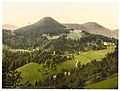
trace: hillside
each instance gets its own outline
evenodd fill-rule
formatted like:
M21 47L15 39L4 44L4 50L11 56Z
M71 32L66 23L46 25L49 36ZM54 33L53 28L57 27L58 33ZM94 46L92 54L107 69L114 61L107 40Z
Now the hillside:
M115 32L119 30L114 30L116 31L108 29L104 27L103 26L98 24L99 23L91 22L86 22L88 23L80 24L64 24L67 28L71 28L79 30L84 30L92 34L94 34L101 35L109 37L118 38L118 34L119 33Z
M68 28L72 28L76 30L83 29L81 30L86 30L86 28L81 25L76 23L77 24L71 23L62 24Z
M28 82L34 85L37 80L39 80L44 81L46 78L47 77L54 73L54 71L50 70L46 70L42 69L42 65L37 63L31 62L17 69L17 71L21 72L21 75L23 79L22 78L21 83L25 84L25 82L30 81Z
M67 38L70 39L77 40L83 37L84 35L84 33L78 33L80 32L74 33L75 32L67 34Z
M113 34L115 33L111 30L106 28L101 25L98 24L94 22L88 22L81 25L87 29L86 31L87 31L91 33L103 35L109 37L113 37L117 38L117 34Z
M116 38L118 38L119 33L118 35L119 29L114 29L116 30L112 30L112 34L114 34L113 37ZM116 37L116 36L117 36L118 37Z
M80 33L73 33L73 32L68 34L64 34L64 35L54 40L53 40L46 45L45 48L46 49L53 51L66 51L73 52L84 51L95 50L106 49L107 46L104 45L104 42L110 42L117 43L117 40L113 38L106 37L101 35L97 35L88 33L88 32L83 31Z
M23 84L25 79L25 83L27 81L30 81L30 83L35 83L35 80L40 80L41 76L41 74L37 71L39 67L40 69L40 65L36 63L31 63L24 65L24 66L17 69L17 71L22 71L22 74L21 74L24 79L22 80ZM24 74L25 74L25 75L24 76Z
M48 70L46 70L42 69L42 65L41 64L39 65L38 63L34 63L32 62L27 64L23 66L18 68L18 69L16 70L21 72L22 79L23 78L21 82L22 83L24 83L28 81L29 79L30 83L35 84L35 81L38 80L42 80L42 81L47 77L51 75L56 74L62 72L63 69L69 70L75 68L75 66L76 60L74 60L77 59L81 62L82 66L83 64L87 64L88 63L94 59L99 60L102 58L104 58L107 53L110 52L110 53L114 51L114 47L113 49L108 49L97 51L92 51L86 52L80 55L75 55L75 57L76 58L72 60L68 60L57 65L56 66L56 71L52 70L54 69ZM41 71L37 71L40 69L41 69Z
M8 46L12 48L23 49L30 48L34 48L39 47L40 49L44 49L44 47L48 47L45 49L52 49L52 50L56 49L67 50L65 49L72 50L81 50L82 47L86 45L88 41L90 42L95 41L93 42L97 41L97 39L95 40L92 38L100 38L102 41L104 37L104 41L109 40L111 40L112 39L102 36L96 37L98 35L93 35L89 33L93 33L95 34L97 33L105 35L106 34L106 30L103 30L107 28L105 28L100 25L96 23L91 22L83 24L84 25L74 24L65 24L65 26L61 24L52 18L50 17L45 17L43 18L37 22L33 24L17 29L13 32L9 33L3 32L3 44ZM76 32L68 33L66 27L71 28L69 27L76 29L80 29L85 30L80 33ZM68 36L64 39L65 38L60 38L63 37L60 35L63 35ZM77 41L78 39L82 39L82 41ZM79 45L81 48L78 49ZM113 33L116 34L117 34L117 32ZM90 37L88 36L89 34L90 36ZM113 30L116 31L118 30ZM107 33L108 34L111 32ZM75 38L75 42L74 40ZM63 45L64 43L64 47ZM88 32L85 32L86 31ZM71 39L73 40L70 40ZM92 39L94 40L91 40ZM83 43L84 42L86 43Z
M49 43L47 38L42 36L39 36L35 35L37 36L32 35L32 34L27 36L26 34L26 36L22 35L17 35L13 32L12 32L9 30L4 30L3 28L3 33L2 31L3 35L3 38L2 36L3 41L2 41L4 45L6 45L11 48L16 49L23 49L34 48L38 47L42 48L45 44L46 46L46 43Z
M84 87L87 89L117 89L118 87L118 77L116 75L115 77L106 79L106 80L101 81L97 83L91 84Z
M48 33L51 34L56 34L54 35L66 32L65 29L66 31L66 27L61 24L52 18L50 17L45 17L43 18L37 22L33 24L20 28L15 30L15 33L19 35L21 35L21 34L26 36L30 36L34 34L35 36L40 35L43 33L48 34Z
M76 60L74 59L78 59L79 61L79 63L80 61L82 65L85 64L89 63L90 61L96 59L97 60L101 60L101 58L104 58L107 53L110 53L114 51L114 48L112 48L110 49L101 50L95 51L90 51L83 53L79 55L75 55L75 58L71 60L68 60L57 65L57 70L60 71L63 69L65 69L69 70L75 68L75 66Z

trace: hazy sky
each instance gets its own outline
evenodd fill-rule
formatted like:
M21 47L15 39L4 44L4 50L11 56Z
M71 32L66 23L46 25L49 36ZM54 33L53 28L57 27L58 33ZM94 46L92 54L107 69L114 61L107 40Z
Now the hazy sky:
M48 16L52 17L53 18L59 22L62 23L78 23L80 24L88 22L96 22L110 29L117 29L118 27L118 4L116 3L80 3L81 2L76 3L64 2L62 3L58 2L54 3L50 2L44 3L46 2L3 2L3 24L10 24L15 25L19 27L21 27L26 25L29 23L34 23L38 21L42 18Z

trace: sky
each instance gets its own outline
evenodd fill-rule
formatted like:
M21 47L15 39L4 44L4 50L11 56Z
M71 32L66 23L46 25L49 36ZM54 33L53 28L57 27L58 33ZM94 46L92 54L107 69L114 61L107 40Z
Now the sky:
M62 23L75 23L82 24L88 22L95 22L101 25L102 25L107 28L112 29L118 29L118 3L116 2L103 2L99 3L87 2L20 2L10 1L12 2L5 1L7 2L3 2L2 9L3 24L10 24L14 25L18 27L22 27L27 25L30 23L34 23L38 21L44 17L48 17L48 16L53 18L59 22Z

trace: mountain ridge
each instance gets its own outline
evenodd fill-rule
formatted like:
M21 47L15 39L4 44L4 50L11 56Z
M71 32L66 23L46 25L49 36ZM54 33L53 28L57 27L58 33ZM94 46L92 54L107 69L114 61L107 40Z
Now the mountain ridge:
M92 34L102 35L105 36L109 37L118 38L118 29L114 30L109 29L95 22L87 22L82 24L72 23L66 23L62 24L57 21L51 17L43 17L43 18L36 22L36 23L29 25L19 28L14 31L16 34L21 35L21 34L26 36L27 35L40 35L44 33L47 34L53 34L53 35L64 33L66 32L66 28L72 28L76 30L83 30L88 32Z
M118 33L117 29L114 31L110 29L106 28L103 26L95 22L86 22L88 23L80 24L74 23L70 23L62 24L68 28L71 28L79 30L84 30L92 34L103 35L104 36L111 37L118 38ZM115 31L116 31L116 32L115 33Z

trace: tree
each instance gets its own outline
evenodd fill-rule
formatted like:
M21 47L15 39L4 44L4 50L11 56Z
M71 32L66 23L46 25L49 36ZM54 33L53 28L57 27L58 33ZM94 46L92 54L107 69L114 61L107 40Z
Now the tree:
M50 66L51 61L49 59L45 61L45 67L47 68L51 67Z
M79 69L80 67L81 69L81 65L80 60L77 65Z
M6 75L6 88L16 88L22 86L22 84L20 84L20 80L22 79L20 75L22 73L20 72L19 72L15 70L13 71L9 71Z

